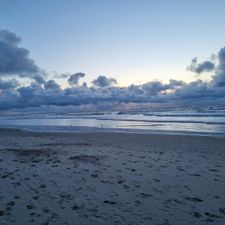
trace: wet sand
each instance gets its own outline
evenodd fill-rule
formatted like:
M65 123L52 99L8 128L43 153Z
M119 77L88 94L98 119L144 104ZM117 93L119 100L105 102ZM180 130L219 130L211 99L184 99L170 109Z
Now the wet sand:
M212 137L138 134L114 133L39 133L25 132L18 130L0 129L0 225L10 224L23 225L31 224L40 225L89 225L98 224L105 225L112 224L137 225L141 224L150 225L173 225L208 224L225 225L225 139Z

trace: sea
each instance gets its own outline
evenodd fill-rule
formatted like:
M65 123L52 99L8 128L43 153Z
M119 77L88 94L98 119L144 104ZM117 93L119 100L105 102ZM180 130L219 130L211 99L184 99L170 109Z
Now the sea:
M0 112L0 128L18 128L29 131L54 132L128 132L160 134L183 134L194 135L225 136L225 103L224 105L214 106L188 106L183 107L179 106L156 108L124 110L118 111L71 112L10 112Z

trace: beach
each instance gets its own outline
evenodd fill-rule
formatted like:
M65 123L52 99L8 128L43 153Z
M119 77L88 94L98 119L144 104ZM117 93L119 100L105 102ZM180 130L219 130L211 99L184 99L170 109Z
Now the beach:
M8 224L25 225L32 224L39 225L112 225L173 225L206 224L225 225L225 138L203 136L124 133L114 132L90 132L86 133L52 132L30 132L17 129L0 129L0 225Z

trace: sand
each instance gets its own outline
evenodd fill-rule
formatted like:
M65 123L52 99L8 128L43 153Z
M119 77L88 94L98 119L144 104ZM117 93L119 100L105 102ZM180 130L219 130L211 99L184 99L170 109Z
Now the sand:
M25 225L29 224L42 225L87 225L100 224L105 225L112 224L137 225L141 224L152 225L173 225L208 224L225 225L225 139L213 137L185 136L117 133L42 133L25 132L18 130L0 129L0 225L8 224Z

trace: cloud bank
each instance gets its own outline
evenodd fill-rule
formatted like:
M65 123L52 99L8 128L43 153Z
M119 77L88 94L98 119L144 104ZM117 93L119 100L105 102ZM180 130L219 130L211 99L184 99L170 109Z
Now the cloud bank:
M21 42L21 38L14 33L7 30L0 29L0 110L8 110L18 108L38 107L49 106L70 106L101 105L106 104L112 106L116 104L131 103L175 103L196 104L206 102L225 101L225 47L220 49L216 56L217 62L208 60L200 63L199 64L197 58L192 59L191 65L187 68L191 71L198 74L205 72L211 72L211 82L205 82L201 79L188 83L181 80L170 80L167 84L157 80L138 85L134 84L124 87L119 87L115 78L104 75L100 75L92 81L91 86L85 83L79 84L79 81L86 76L83 72L74 73L70 75L66 74L62 76L57 74L50 79L46 76L43 69L39 68L29 56L29 51L19 46ZM67 80L69 87L63 89L53 78L58 78ZM30 84L26 85L21 85L20 79L21 77L30 79Z

